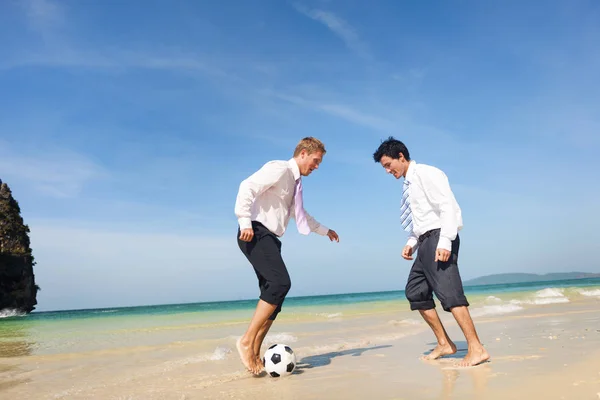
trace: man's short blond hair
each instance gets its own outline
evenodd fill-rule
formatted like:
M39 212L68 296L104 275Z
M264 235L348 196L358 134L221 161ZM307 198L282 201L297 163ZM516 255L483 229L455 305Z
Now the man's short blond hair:
M294 157L298 156L302 151L302 150L306 150L309 155L316 152L322 152L323 155L325 155L326 151L324 144L319 140L313 137L305 137L299 142L295 149L294 153Z

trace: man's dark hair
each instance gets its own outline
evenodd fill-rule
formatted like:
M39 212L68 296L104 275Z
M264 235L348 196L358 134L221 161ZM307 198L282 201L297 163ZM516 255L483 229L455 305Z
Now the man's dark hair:
M406 146L400 141L390 136L389 138L381 143L379 147L373 155L374 161L377 163L379 163L384 155L394 159L398 159L401 152L407 161L410 161L410 157L409 152Z

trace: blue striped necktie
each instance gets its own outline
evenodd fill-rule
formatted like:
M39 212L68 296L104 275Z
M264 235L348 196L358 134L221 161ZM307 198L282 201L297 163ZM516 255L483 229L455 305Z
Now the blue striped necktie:
M409 183L404 179L403 190L401 205L401 214L400 219L402 228L406 231L410 233L413 229L412 216L410 205L409 190Z

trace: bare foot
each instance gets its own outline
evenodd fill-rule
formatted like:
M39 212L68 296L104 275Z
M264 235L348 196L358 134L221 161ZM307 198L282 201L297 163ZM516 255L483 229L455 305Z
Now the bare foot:
M478 365L488 360L490 357L489 355L483 346L481 346L474 349L469 349L466 356L461 361L456 363L456 367L469 367Z
M434 350L429 354L425 355L420 358L423 360L434 360L439 358L443 356L450 355L456 353L457 349L454 343L450 341L450 342L444 345L438 344Z
M248 371L253 372L251 373L256 374L261 373L258 370L256 363L256 358L251 348L253 346L249 346L242 344L242 338L239 338L236 343L237 349L242 362Z
M262 359L258 354L256 357L256 364L260 371L262 371L264 368L264 364Z

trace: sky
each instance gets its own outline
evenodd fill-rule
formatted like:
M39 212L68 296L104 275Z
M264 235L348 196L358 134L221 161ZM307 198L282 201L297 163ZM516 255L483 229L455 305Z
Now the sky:
M144 0L127 2L28 0L0 2L0 179L9 184L30 229L39 294L37 311L257 298L258 287L253 270L237 246L234 207L239 183L271 159L289 160L299 139L311 135L323 140L328 150L320 169L304 180L304 204L310 214L340 235L340 244L323 237L299 235L292 220L283 239L283 255L292 278L291 296L404 289L411 263L399 256L407 238L399 223L401 184L372 159L373 151L389 135L404 141L415 161L439 167L447 174L463 213L459 265L463 280L503 272L545 273L567 271L600 272L600 263L594 251L598 245L600 170L600 4L594 1L500 2L459 1L436 2L324 0L248 2L244 1Z

